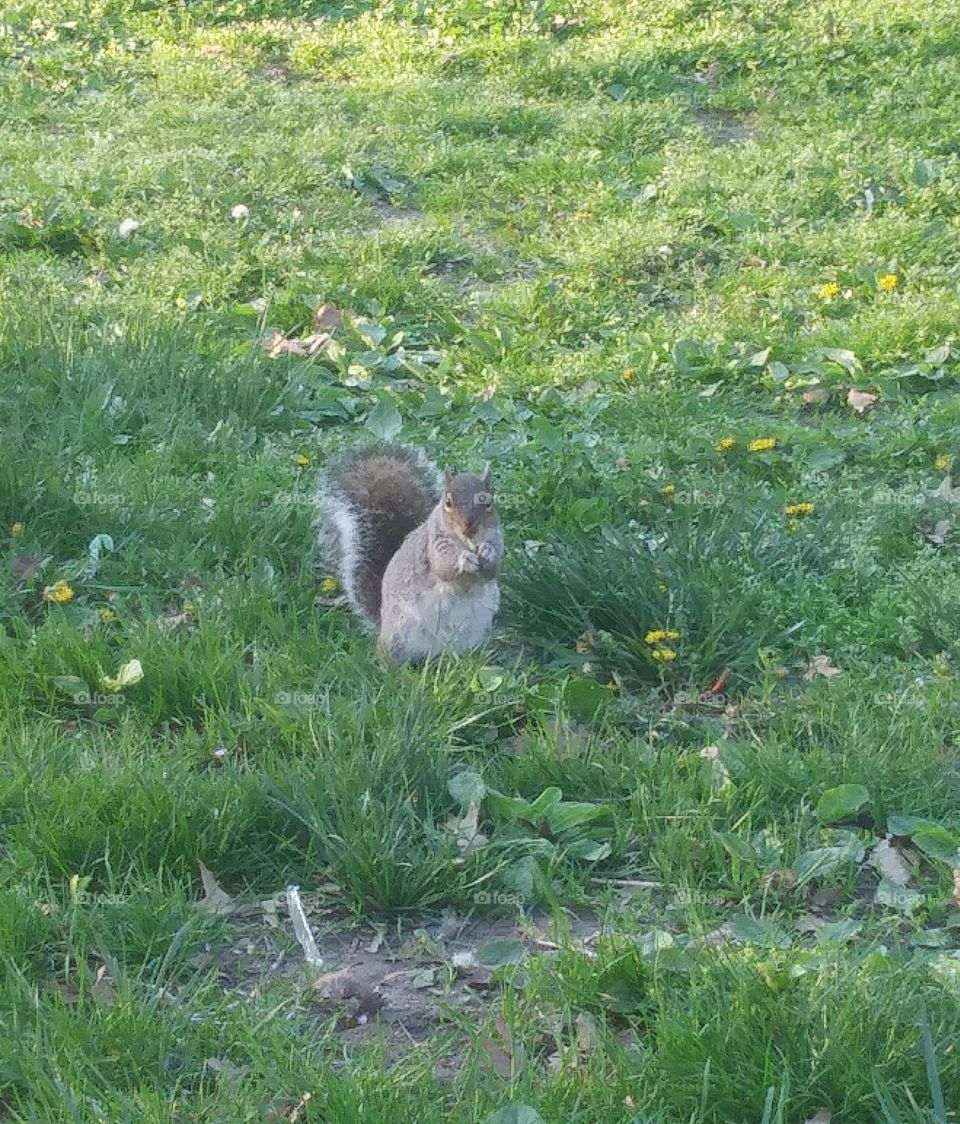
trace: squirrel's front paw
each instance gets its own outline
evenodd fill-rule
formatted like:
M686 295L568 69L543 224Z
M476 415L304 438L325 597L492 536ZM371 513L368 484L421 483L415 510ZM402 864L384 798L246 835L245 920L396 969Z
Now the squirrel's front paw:
M480 569L480 560L477 554L470 552L463 552L459 555L457 567L460 574L468 574L473 575L478 573Z
M484 542L479 545L477 553L480 566L480 573L487 575L496 572L499 559L496 547L491 542Z

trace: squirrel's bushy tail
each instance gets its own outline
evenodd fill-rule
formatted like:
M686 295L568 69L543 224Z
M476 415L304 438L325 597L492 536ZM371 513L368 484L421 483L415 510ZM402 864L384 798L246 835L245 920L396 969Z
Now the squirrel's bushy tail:
M394 444L352 451L329 464L322 473L317 492L320 515L318 522L318 546L328 565L334 569L354 610L373 627L379 625L382 580L387 564L407 535L426 520L439 498L437 472L421 451Z

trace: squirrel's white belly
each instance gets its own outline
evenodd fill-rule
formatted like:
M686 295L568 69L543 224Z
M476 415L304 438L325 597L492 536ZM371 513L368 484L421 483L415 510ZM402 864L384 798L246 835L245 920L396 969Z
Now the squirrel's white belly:
M468 586L439 583L426 590L419 590L408 598L400 597L383 607L380 635L381 645L397 660L414 661L446 651L462 653L479 646L490 634L500 601L498 583L493 580Z

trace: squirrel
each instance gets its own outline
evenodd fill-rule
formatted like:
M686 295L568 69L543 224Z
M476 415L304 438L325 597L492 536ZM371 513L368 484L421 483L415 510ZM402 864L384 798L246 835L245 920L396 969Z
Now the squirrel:
M362 620L378 632L378 648L393 662L416 662L448 650L460 654L480 645L490 634L500 603L498 581L503 555L503 542L492 490L492 472L488 463L481 474L439 472L422 451L393 444L354 451L327 466L321 475L316 497L319 505L318 542L338 576L350 605Z

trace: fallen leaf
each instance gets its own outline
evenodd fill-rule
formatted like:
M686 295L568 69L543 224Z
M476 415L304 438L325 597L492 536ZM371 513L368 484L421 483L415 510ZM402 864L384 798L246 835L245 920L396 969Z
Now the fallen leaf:
M848 392L846 401L855 411L858 415L862 415L874 405L878 399L877 395L851 388Z
M478 830L478 818L479 810L477 802L471 799L463 816L451 815L446 822L446 830L453 838L461 855L466 856L474 850L488 842L488 838Z
M273 336L260 340L260 346L269 352L272 358L286 354L298 357L311 358L327 346L332 338L329 332L321 332L301 338L287 338L281 332L276 332Z
M288 911L293 927L295 937L303 950L306 961L314 967L322 967L323 961L316 944L300 898L299 887L291 886L286 889L286 902Z
M342 325L342 314L339 308L331 302L326 302L317 308L314 318L314 331L318 333L323 332L331 332Z
M947 475L943 479L937 491L933 494L935 498L939 498L949 503L960 503L960 486L953 486L951 475Z
M868 863L880 871L881 875L896 885L903 887L908 885L913 875L913 871L910 866L905 860L900 850L891 842L892 836L887 835L884 839L877 843L869 855Z
M209 1057L205 1059L205 1066L212 1072L223 1078L225 1084L234 1086L238 1084L246 1072L246 1068L237 1066L228 1059L216 1057Z
M924 537L926 541L934 545L941 546L945 545L952 525L951 520L938 520L931 530L924 532Z
M831 679L841 673L840 669L833 666L829 656L821 654L814 657L802 676L804 680L811 681L819 676L827 679Z
M499 1014L495 1021L495 1035L485 1036L480 1041L494 1073L503 1078L510 1079L517 1073L522 1072L525 1059L522 1045L515 1043L510 1028Z
M716 679L706 690L701 693L700 698L704 700L721 693L727 685L731 676L731 668L728 666L723 668L720 674Z
M209 58L217 57L221 56L225 53L225 49L223 45L214 43L208 43L200 45L199 52L200 57Z
M218 915L230 913L236 909L236 903L220 886L211 871L200 861L199 866L202 883L205 894L204 898L194 904L194 908Z

